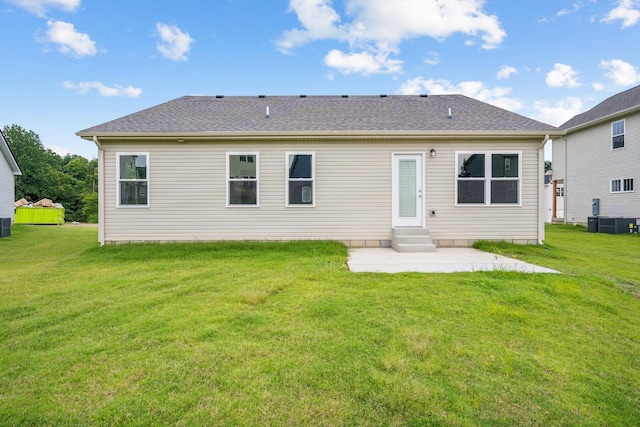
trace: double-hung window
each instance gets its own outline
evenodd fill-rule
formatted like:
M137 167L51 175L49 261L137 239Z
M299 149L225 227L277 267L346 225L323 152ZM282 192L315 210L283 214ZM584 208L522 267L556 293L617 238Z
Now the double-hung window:
M622 120L611 123L612 145L612 149L624 148L625 142L624 144L625 129L625 120Z
M258 206L258 153L227 153L227 160L228 192L228 206Z
M314 153L287 153L287 178L286 193L287 206L314 206L314 168Z
M148 153L117 153L118 173L117 187L118 199L118 207L149 207L149 157Z
M456 205L520 205L520 188L521 152L457 152L456 157L457 180L456 187Z
M615 179L611 180L611 193L628 192L634 192L634 178L627 178L625 179Z

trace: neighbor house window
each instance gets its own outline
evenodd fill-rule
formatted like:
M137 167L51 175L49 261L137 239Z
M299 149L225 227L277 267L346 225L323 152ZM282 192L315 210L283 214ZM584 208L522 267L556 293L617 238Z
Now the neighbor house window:
M624 146L625 122L624 120L620 120L612 123L611 127L612 133L612 149L623 148Z
M286 187L287 206L314 206L314 153L287 153L287 189Z
M149 207L149 157L148 153L117 153L118 171L118 185L117 189L118 195L118 207Z
M626 192L634 192L634 178L628 178L626 179L617 179L611 180L611 193Z
M227 160L228 192L228 206L258 206L258 154L254 153L227 153Z
M514 205L520 204L520 153L466 152L456 152L457 170L456 201L458 205L503 205L507 204Z

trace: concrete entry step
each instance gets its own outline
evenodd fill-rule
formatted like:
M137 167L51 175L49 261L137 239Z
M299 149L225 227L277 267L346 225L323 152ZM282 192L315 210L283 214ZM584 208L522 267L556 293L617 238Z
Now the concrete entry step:
M415 227L403 227L401 228L392 228L392 240L391 244L392 248L398 252L436 252L436 246L432 243L432 239L429 233L428 229Z

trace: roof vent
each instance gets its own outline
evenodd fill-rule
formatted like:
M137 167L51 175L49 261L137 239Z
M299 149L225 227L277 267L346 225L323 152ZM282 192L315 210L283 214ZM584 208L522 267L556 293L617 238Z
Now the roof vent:
M422 98L427 98L428 96L428 94L420 94L419 96Z
M448 119L452 119L452 109L450 108L448 108Z
M302 94L301 93L300 98L305 98L308 96L304 94Z
M381 93L380 98L385 98L388 96L386 94L382 94Z
M345 98L349 98L349 95L344 94L340 97Z
M270 118L270 111L269 106L266 106L266 111L265 118L268 118L266 119Z
M214 97L219 99L224 98L224 95L217 95Z
M264 95L258 95L258 99L259 98L263 99L267 97Z

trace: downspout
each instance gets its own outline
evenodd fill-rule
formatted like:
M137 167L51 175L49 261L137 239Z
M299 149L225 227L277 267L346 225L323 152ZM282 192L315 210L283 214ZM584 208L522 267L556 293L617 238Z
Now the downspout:
M98 149L98 239L101 246L105 244L104 235L104 199L105 195L104 170L104 153L102 145L97 136L93 136L93 141Z
M568 198L567 194L568 184L568 161L567 163L568 155L568 140L565 138L563 138L564 148L564 170L563 193L564 203L563 210L564 208L563 218L563 222L566 226L568 215Z
M547 143L550 139L549 134L546 134L539 146L538 157L539 169L538 204L538 244L542 245L545 237L544 208L544 150Z

